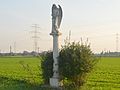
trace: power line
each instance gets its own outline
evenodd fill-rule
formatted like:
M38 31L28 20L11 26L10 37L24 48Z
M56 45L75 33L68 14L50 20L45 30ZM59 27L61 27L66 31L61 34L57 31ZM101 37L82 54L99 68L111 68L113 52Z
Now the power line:
M34 39L34 51L37 52L38 46L38 40L39 36L38 38L38 33L41 33L37 30L41 28L37 25L39 24L33 24L33 26L31 26L35 29L31 32L35 34L31 37Z

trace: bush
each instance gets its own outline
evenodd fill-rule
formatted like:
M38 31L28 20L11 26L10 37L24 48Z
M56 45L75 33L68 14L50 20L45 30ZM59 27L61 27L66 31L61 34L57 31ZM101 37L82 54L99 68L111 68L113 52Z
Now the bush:
M42 75L44 83L45 84L49 84L49 77L50 79L53 75L53 52L49 51L44 54L42 56L41 66L42 70Z
M90 45L85 44L85 45L78 43L80 42L76 43L74 42L72 43L65 43L65 44L62 48L60 52L59 61L59 66L60 80L63 81L63 85L65 86L72 87L70 86L74 87L78 87L83 85L86 79L86 77L87 73L91 71L97 60L95 58L90 48ZM43 55L42 56L43 59L41 64L42 68L44 82L45 84L49 84L49 78L51 78L53 74L53 53L49 51Z
M65 81L64 84L64 85L68 84L66 85L71 85L77 87L78 85L78 87L84 84L87 73L91 71L96 62L96 60L90 48L90 45L85 44L85 45L79 43L79 42L77 43L73 42L71 43L67 43L63 46L62 47L61 52L60 50L59 63L59 69L61 80Z

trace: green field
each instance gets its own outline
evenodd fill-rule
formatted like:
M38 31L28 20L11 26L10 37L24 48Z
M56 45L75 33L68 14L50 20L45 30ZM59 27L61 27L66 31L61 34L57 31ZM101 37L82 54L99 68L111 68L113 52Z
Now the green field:
M33 89L37 88L38 85L42 83L40 68L39 69L40 64L40 60L39 58L31 57L1 57L0 60L0 90L35 90Z
M42 83L41 72L40 67L39 69L40 63L40 59L35 57L0 57L0 90L39 90L40 88L40 84ZM83 87L84 90L120 90L120 58L114 57L106 57L102 58L101 58L97 64L94 70L88 75L86 84ZM41 90L43 90L42 88Z
M95 69L90 73L87 80L86 87L88 87L87 90L90 90L88 89L93 90L120 90L120 58L116 57L103 57L105 58L101 58L97 64Z

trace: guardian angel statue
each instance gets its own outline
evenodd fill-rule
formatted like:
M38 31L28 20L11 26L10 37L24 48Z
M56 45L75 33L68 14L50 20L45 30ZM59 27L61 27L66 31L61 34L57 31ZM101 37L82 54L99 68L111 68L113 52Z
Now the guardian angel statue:
M52 33L58 34L59 33L58 28L59 30L61 22L62 18L62 9L60 5L58 5L58 7L54 4L53 3L52 10Z

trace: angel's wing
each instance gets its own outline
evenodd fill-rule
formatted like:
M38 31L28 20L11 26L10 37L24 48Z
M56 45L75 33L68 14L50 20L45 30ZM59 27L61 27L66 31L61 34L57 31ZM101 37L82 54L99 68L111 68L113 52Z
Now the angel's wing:
M62 9L60 5L57 6L59 6L58 10L59 9L58 22L58 28L60 28L60 26L63 14Z

